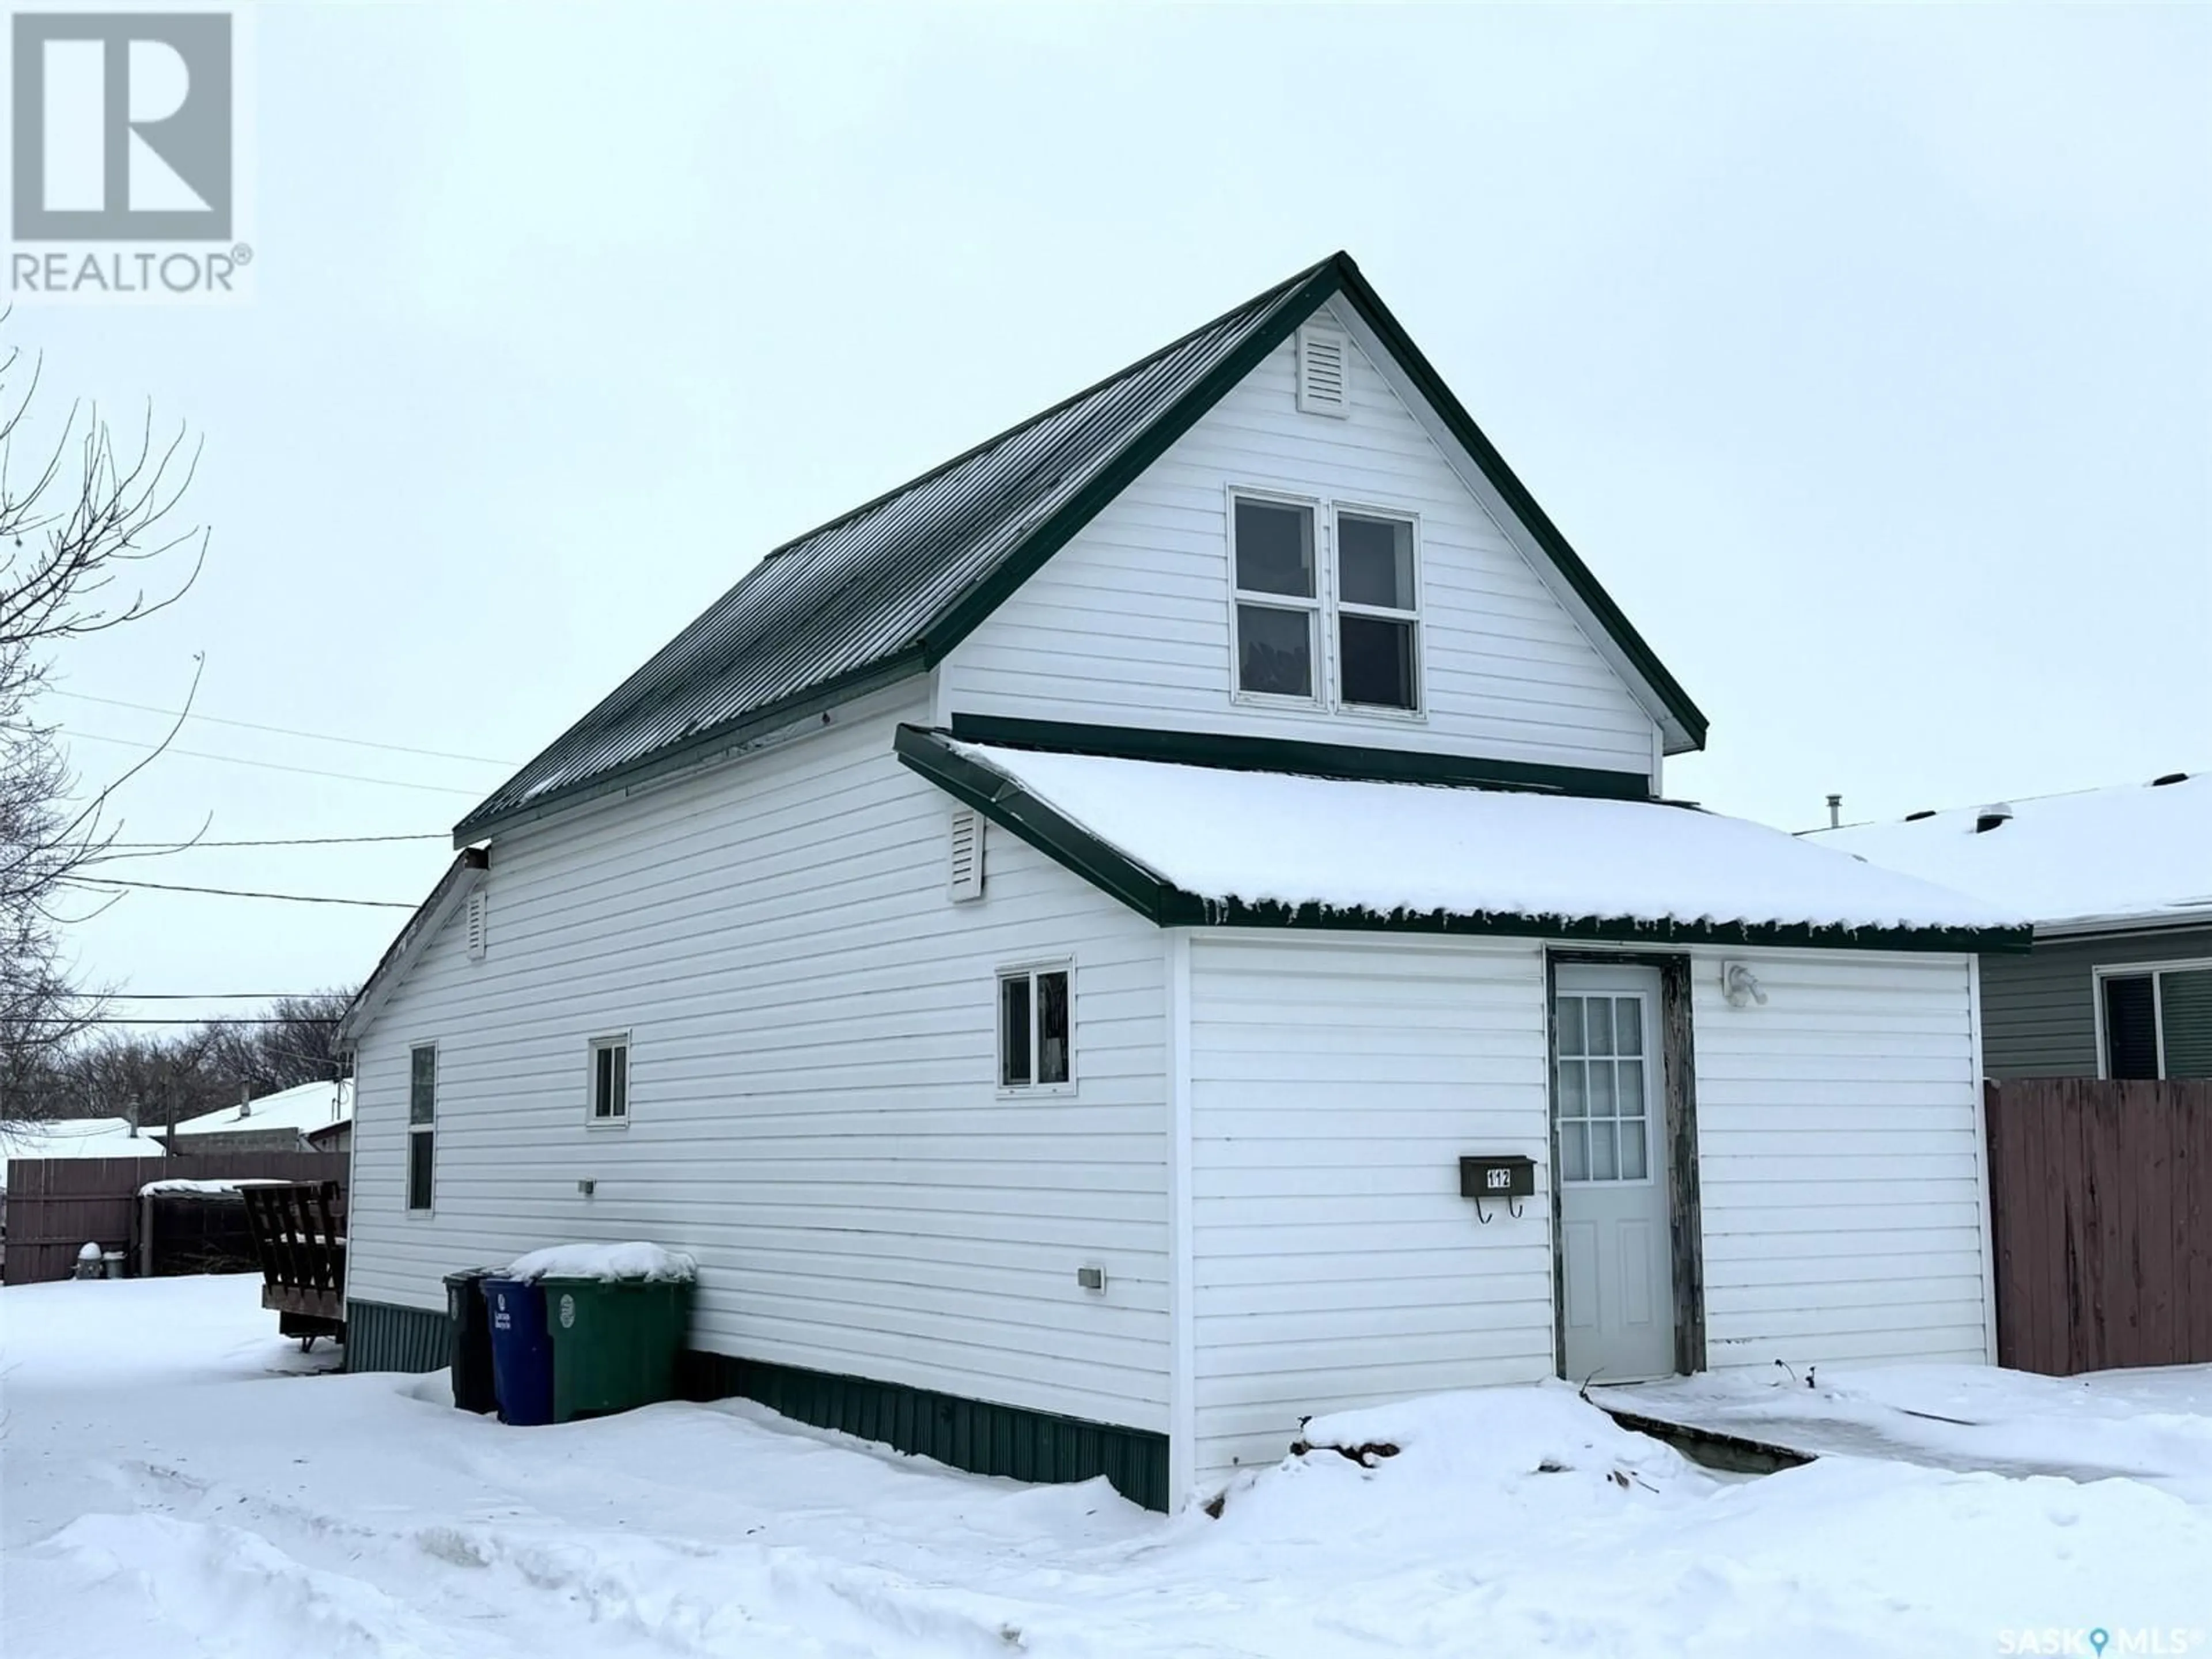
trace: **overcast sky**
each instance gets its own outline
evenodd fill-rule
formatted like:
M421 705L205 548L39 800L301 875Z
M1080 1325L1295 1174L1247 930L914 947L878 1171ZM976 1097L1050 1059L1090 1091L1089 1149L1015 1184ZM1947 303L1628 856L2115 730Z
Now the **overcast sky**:
M266 9L253 20L254 299L235 307L18 308L13 340L44 353L46 389L187 423L207 447L190 508L214 531L208 568L187 600L154 623L66 654L52 702L88 780L111 775L161 722L94 696L173 709L204 653L204 714L488 758L452 762L198 722L122 799L131 839L439 833L781 541L1097 378L1339 246L1348 251L1712 722L1709 753L1669 764L1669 792L1796 829L1819 822L1830 789L1854 819L2212 767L2212 15L2197 8L922 10L517 10ZM140 891L75 936L88 975L141 992L293 991L363 977L404 914ZM143 879L415 902L450 854L430 840L393 847L197 851L143 865Z

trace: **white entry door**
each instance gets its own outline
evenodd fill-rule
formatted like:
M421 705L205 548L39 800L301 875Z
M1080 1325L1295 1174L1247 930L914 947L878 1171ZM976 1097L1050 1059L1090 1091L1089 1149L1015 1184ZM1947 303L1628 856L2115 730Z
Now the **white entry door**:
M1667 1137L1664 1131L1658 1018L1661 987L1656 969L1561 963L1556 972L1553 1111L1561 1212L1559 1285L1564 1305L1565 1372L1571 1381L1621 1382L1673 1375L1676 1371Z

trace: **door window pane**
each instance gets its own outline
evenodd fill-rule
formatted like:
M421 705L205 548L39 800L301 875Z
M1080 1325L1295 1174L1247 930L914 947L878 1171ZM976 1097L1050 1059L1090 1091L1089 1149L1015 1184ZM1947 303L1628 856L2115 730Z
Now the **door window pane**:
M1624 1116L1620 1125L1620 1178L1626 1181L1641 1181L1647 1176L1647 1131L1644 1121Z
M1590 1145L1590 1177L1595 1181L1608 1181L1620 1178L1614 1154L1615 1144L1612 1123L1594 1122L1589 1126Z
M1564 995L1558 1000L1557 1020L1559 1050L1562 1055L1583 1054L1583 999Z
M1412 710L1419 705L1415 688L1414 625L1411 623L1346 614L1339 617L1342 698L1347 703Z
M1623 1060L1617 1062L1617 1097L1619 1114L1624 1118L1644 1116L1646 1111L1643 1065L1640 1060Z
M1240 604L1237 608L1240 688L1248 692L1311 698L1314 689L1312 622L1311 612Z
M1617 1052L1625 1055L1640 1054L1644 1051L1641 1014L1642 1004L1641 998L1618 999L1614 1004L1615 1023L1618 1039Z
M1312 510L1304 507L1239 499L1235 504L1236 584L1239 590L1309 598L1316 596Z
M1569 1181L1583 1181L1589 1177L1588 1126L1579 1121L1562 1122L1559 1127L1559 1139L1562 1179Z
M1341 513L1337 519L1340 599L1347 604L1407 611L1415 610L1412 524Z
M1594 1118L1612 1117L1615 1111L1614 1088L1615 1073L1612 1064L1592 1061L1589 1066L1589 1114Z
M2108 1075L2115 1079L2155 1079L2159 1072L2152 979L2145 975L2107 977L2104 981Z
M1559 1111L1563 1117L1578 1118L1587 1115L1586 1064L1580 1060L1561 1060L1559 1068Z
M1587 1027L1588 1053L1593 1055L1610 1054L1613 1051L1613 1024L1610 1005L1612 999L1592 998L1589 1000Z
M2170 1079L2212 1079L2212 969L2163 972L2159 976L2160 1003L2162 1023L2164 1077Z

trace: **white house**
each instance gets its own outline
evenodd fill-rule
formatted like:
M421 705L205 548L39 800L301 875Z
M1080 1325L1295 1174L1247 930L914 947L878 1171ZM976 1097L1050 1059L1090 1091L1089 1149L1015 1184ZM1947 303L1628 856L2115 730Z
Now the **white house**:
M331 1147L328 1142L348 1133L353 1112L353 1085L349 1080L309 1082L218 1109L178 1123L173 1137L174 1150L184 1152L343 1150L343 1144Z
M1345 256L1336 255L1044 414L780 549L455 830L461 856L378 968L348 1019L359 1088L350 1212L349 1364L426 1368L443 1362L443 1273L558 1240L653 1238L700 1259L692 1382L969 1467L1048 1479L1106 1474L1162 1506L1283 1455L1304 1414L1417 1392L1565 1376L1628 1380L1723 1366L1992 1357L1991 1276L1979 1107L1975 953L2026 940L2003 909L1661 797L1663 757L1702 745L1706 723Z

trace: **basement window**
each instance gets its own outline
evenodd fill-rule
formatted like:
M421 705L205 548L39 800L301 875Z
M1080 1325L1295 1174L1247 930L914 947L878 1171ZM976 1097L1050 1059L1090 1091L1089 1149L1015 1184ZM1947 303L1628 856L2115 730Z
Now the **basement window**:
M2114 1079L2212 1079L2212 962L2192 962L2131 969L2098 969L2096 975L2105 1077Z
M437 1054L435 1044L422 1044L411 1048L409 1100L407 1178L407 1206L410 1212L428 1212L432 1209L436 1103Z
M1072 1083L1072 969L1065 964L1001 970L998 976L1000 1086L1003 1091L1067 1088Z
M591 1094L591 1122L596 1126L618 1126L628 1122L629 1039L627 1033L593 1039L590 1044Z

